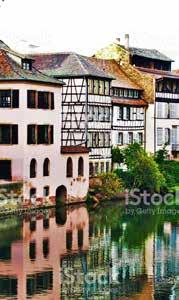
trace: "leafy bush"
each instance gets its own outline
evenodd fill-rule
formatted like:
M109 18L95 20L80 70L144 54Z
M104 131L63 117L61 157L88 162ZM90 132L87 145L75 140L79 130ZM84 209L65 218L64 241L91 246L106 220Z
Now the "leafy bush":
M98 191L104 196L102 197L109 199L113 197L122 190L122 183L118 176L114 173L103 173L98 176L101 181L102 184L98 187Z

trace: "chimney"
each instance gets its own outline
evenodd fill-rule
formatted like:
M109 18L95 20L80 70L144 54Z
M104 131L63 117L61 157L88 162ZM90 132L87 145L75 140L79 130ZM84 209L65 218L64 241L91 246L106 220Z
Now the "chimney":
M128 50L129 50L129 34L125 34L125 49Z

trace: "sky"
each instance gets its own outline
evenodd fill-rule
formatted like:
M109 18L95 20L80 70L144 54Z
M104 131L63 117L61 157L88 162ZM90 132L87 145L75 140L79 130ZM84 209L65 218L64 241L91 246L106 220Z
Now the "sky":
M159 50L176 61L172 68L179 68L179 0L173 0L98 0L15 0L0 0L0 39L16 50L23 52L45 52L74 51L81 54L87 55L91 55L100 49L115 41L117 37L123 42L125 33L130 34L130 46L134 46L148 48L154 48Z

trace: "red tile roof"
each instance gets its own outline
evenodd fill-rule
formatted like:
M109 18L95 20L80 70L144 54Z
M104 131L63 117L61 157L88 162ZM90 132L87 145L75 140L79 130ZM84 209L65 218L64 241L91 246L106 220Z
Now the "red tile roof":
M64 154L72 154L85 153L89 153L89 152L88 148L81 146L62 146L61 149L61 153Z
M121 105L134 106L143 107L148 105L144 100L140 99L131 99L119 98L115 97L117 98L112 98L112 103L116 105Z
M129 78L120 67L120 66L115 60L111 59L99 59L94 57L88 58L110 76L116 79L112 81L112 87L118 87L130 89L142 90L142 88Z

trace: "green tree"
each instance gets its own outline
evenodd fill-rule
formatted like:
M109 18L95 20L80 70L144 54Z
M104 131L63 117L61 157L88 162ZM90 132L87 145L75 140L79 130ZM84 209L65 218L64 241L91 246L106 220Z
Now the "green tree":
M114 148L112 148L112 162L115 163L123 163L124 159L124 157L123 153L120 148L116 147Z
M168 156L168 152L166 148L166 144L162 149L158 150L155 155L155 161L159 164L161 165L162 164L166 161Z
M147 155L147 154L142 146L136 142L127 147L123 150L124 160L124 161L126 165L129 170L133 168L137 162L141 155Z
M135 165L131 170L131 172L133 176L134 181L133 182L133 187L138 188L141 190L146 190L152 193L157 192L159 192L165 187L166 183L165 179L163 175L160 171L157 164L154 160L152 156L146 155L142 155L140 156L139 156L137 161Z

